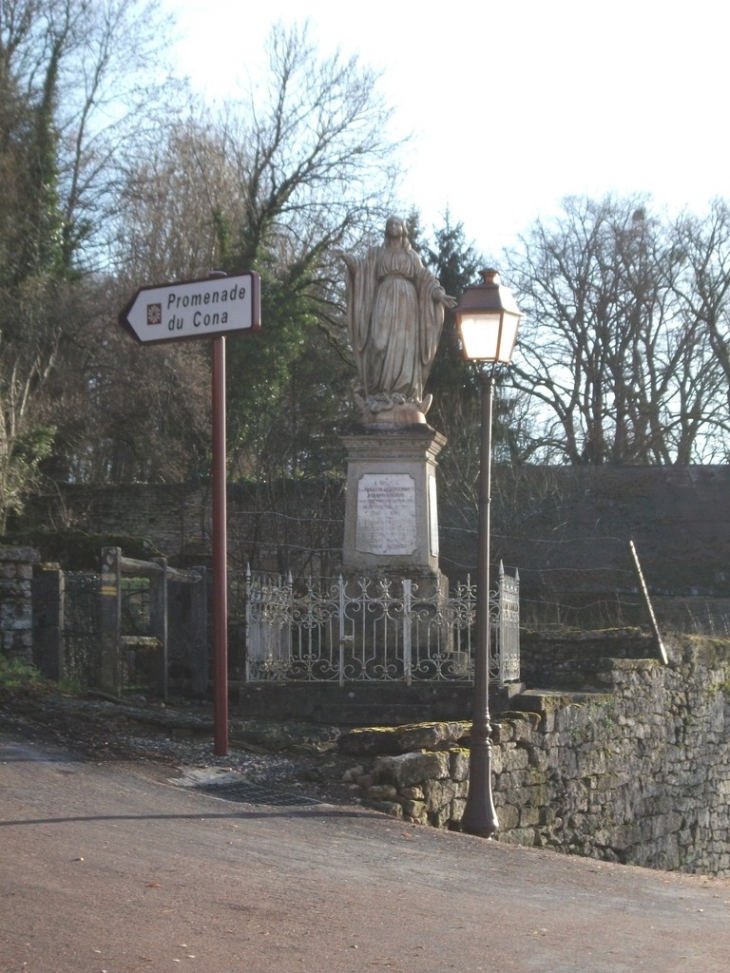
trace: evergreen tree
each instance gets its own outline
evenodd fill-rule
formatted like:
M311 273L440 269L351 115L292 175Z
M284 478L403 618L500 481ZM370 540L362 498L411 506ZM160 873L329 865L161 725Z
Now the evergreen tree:
M462 222L453 224L447 211L444 226L434 232L434 245L423 248L423 261L429 264L447 293L460 301L466 288L480 280L479 271L483 265L483 260L466 239ZM452 309L447 309L442 337L432 367L427 387L428 391L434 394L436 410L442 415L439 399L449 402L454 395L473 394L475 387L474 368L464 361L455 316Z

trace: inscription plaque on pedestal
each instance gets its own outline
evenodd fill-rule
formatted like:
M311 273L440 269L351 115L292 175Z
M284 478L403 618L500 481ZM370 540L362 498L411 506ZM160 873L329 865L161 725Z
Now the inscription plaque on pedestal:
M408 474L383 473L383 474L363 474L358 480L357 507L356 548L358 552L378 555L412 555L417 548L416 491L414 478Z
M436 458L446 439L427 426L415 424L402 429L362 428L345 437L348 454L348 470L343 557L344 573L350 577L378 576L384 574L420 579L419 583L425 585L427 577L440 586L441 580L438 559L438 527L436 485Z

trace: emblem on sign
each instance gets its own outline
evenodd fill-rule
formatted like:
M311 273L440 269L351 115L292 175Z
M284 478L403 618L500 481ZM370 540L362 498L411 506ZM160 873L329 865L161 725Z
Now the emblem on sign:
M162 305L158 303L147 304L147 312L146 317L148 326L154 325L158 325L162 323Z

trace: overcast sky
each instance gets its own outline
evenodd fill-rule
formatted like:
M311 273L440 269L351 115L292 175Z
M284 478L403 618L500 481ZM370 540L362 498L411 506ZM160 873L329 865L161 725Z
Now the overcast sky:
M179 39L172 49L177 70L190 76L193 86L211 98L234 97L247 71L255 78L263 62L261 47L271 23L309 20L320 50L326 54L339 47L345 55L357 54L363 63L383 71L382 92L396 111L396 131L415 134L405 159L404 212L412 205L422 212L425 225L438 224L447 206L480 251L495 256L537 217L550 217L566 194L649 193L657 206L701 212L714 196L728 196L730 60L727 50L730 13L716 0L696 0L691 4L637 0L598 4L580 0L515 0L499 5L455 2L437 5L379 0L354 5L322 0L271 0L257 5L234 0L163 0L177 16Z

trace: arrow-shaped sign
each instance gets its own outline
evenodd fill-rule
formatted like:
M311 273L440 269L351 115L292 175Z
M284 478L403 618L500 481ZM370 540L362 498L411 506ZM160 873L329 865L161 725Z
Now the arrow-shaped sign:
M260 278L256 272L249 272L241 275L211 278L141 287L119 315L119 322L129 329L140 342L148 344L166 341L218 336L243 331L254 331L260 329Z

